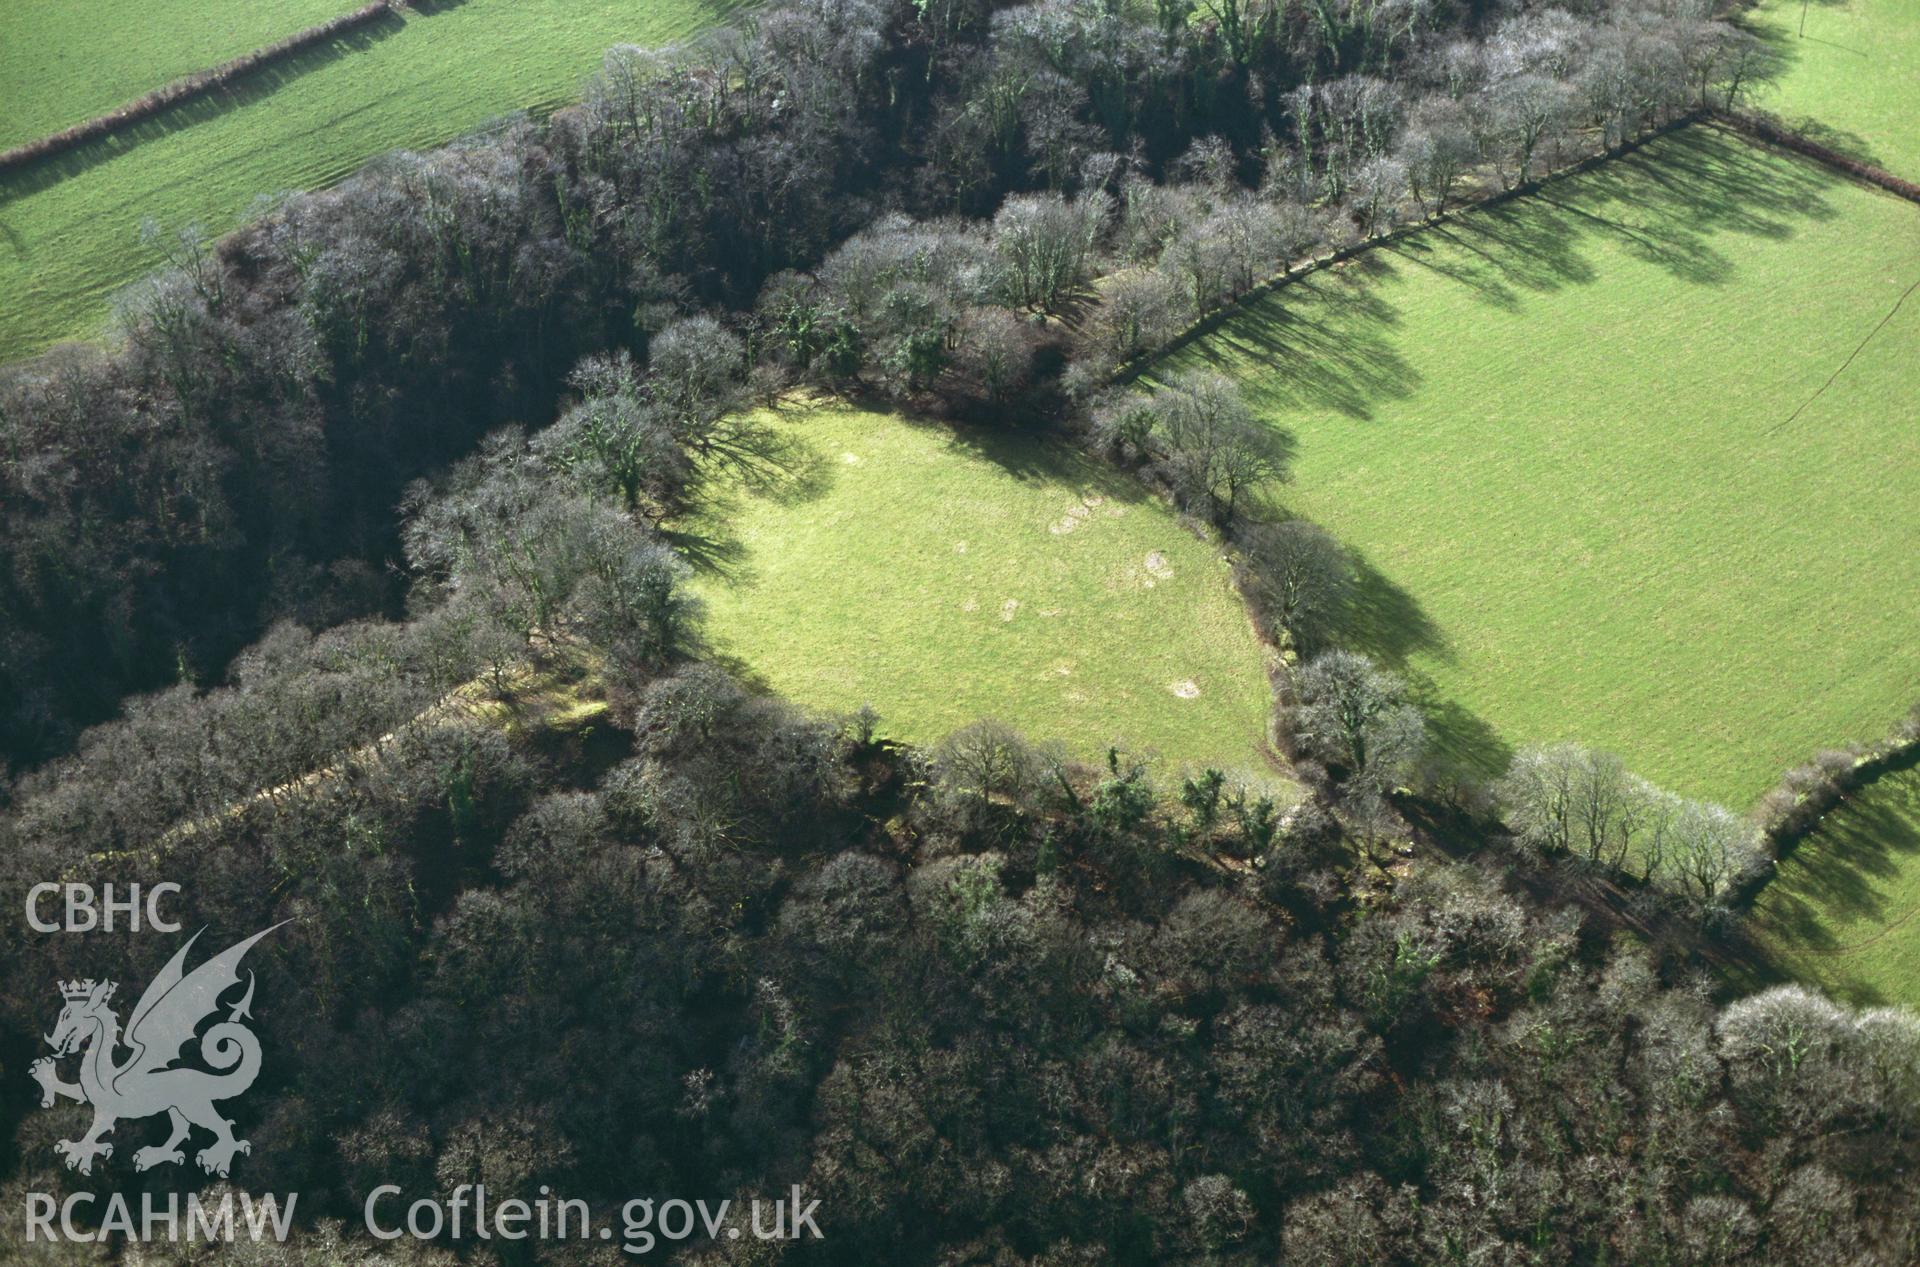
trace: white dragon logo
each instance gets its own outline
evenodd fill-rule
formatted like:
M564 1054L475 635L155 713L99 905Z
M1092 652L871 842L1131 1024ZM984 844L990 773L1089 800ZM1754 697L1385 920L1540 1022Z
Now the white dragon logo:
M181 1148L196 1125L216 1136L195 1158L204 1171L226 1178L235 1154L250 1152L249 1142L233 1137L231 1122L214 1109L214 1101L235 1098L251 1086L260 1069L260 1042L240 1021L248 1018L255 985L250 971L245 996L200 1039L200 1056L216 1073L174 1065L202 1022L218 1010L220 995L239 983L239 962L255 943L282 925L275 925L211 958L190 973L183 972L185 957L200 934L188 939L146 989L128 1020L123 1044L118 1016L108 1005L117 983L88 980L62 984L66 1004L53 1033L45 1038L55 1054L35 1061L28 1070L43 1090L42 1107L51 1107L60 1096L93 1106L94 1122L82 1139L58 1141L54 1146L69 1168L89 1175L95 1157L112 1157L113 1146L102 1139L120 1119L168 1113L172 1130L165 1144L140 1148L133 1157L136 1171L185 1161ZM83 1050L76 1083L61 1081L55 1062ZM133 1054L116 1065L115 1053L122 1044Z

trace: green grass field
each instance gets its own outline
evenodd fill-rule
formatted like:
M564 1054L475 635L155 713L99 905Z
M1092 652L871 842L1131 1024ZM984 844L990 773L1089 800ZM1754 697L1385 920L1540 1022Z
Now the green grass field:
M0 16L0 98L8 107L0 117L0 150L84 121L186 74L214 66L356 7L352 0L272 0L271 4L238 0L147 0L139 6L137 39L127 33L129 10L123 0L61 0L57 3L10 4Z
M1762 943L1783 970L1852 1002L1920 1006L1920 766L1884 777L1833 813L1785 861L1756 904L1752 921Z
M1282 495L1291 510L1322 522L1363 556L1363 593L1349 617L1346 639L1410 669L1423 687L1445 748L1480 770L1499 768L1512 744L1572 738L1621 753L1639 772L1678 791L1745 807L1786 768L1824 745L1881 733L1920 691L1920 640L1913 638L1913 598L1920 584L1920 398L1920 295L1875 332L1920 273L1920 208L1708 128L1689 129L1523 200L1466 215L1265 297L1173 363L1219 365L1240 378L1260 412L1295 436L1297 483Z
M719 494L698 524L679 526L698 537L688 554L703 562L696 581L719 652L753 679L809 708L848 712L870 701L889 736L926 743L983 716L999 717L1037 740L1059 739L1085 759L1099 760L1113 740L1156 751L1170 768L1189 763L1258 771L1270 699L1264 658L1217 549L1199 540L1135 482L1069 451L998 433L969 436L944 426L832 406L789 409L776 423L809 454L805 476L774 493L736 489Z
M1912 0L1813 0L1805 5L1805 34L1801 35L1803 0L1762 0L1747 18L1749 26L1766 36L1787 62L1782 79L1757 95L1755 104L1777 113L1840 150L1865 158L1908 180L1920 182L1920 4Z
M325 185L390 149L431 147L516 109L548 106L574 98L608 46L617 43L659 44L695 33L739 6L739 0L552 0L536 9L513 0L467 0L398 17L249 79L233 96L191 104L116 138L23 172L0 176L0 362L66 339L92 337L102 328L114 293L155 266L156 257L141 245L139 227L148 216L169 229L196 223L217 234L243 221L258 196ZM272 24L296 30L310 5L282 2L260 7L286 11L291 21ZM69 0L19 7L36 15L61 9ZM124 41L126 32L108 25L99 35ZM27 19L8 17L8 31Z

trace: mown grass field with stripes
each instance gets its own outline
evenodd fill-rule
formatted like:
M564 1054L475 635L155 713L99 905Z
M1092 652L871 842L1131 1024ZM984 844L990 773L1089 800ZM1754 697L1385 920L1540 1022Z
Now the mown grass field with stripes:
M352 0L147 0L135 8L115 0L60 0L56 3L10 5L0 19L0 99L7 107L0 115L0 149L9 148L82 122L181 77L227 61L353 8Z
M195 224L216 235L244 221L261 197L328 184L388 150L432 147L516 110L550 107L574 99L608 47L617 43L660 44L691 36L739 8L738 0L553 0L535 7L509 0L464 0L397 10L395 17L250 77L240 89L173 110L122 135L26 170L0 175L0 361L15 359L63 340L94 337L105 327L115 293L159 264L158 253L142 243L141 224L150 219L169 231ZM8 112L19 98L34 123L6 125L39 136L153 88L198 60L210 65L354 6L339 0L317 13L311 0L196 5L191 23L180 24L176 0L130 8L83 1L84 8L61 2L12 5L0 22ZM92 74L83 60L110 46L121 49L113 73ZM33 74L45 61L35 48L60 49L54 66L73 60L73 73ZM126 51L152 38L158 51Z
M1784 69L1777 82L1760 88L1754 103L1845 153L1874 163L1909 181L1920 181L1920 4L1905 0L1762 0L1745 19L1779 55Z
M1343 636L1414 675L1450 754L1482 774L1497 771L1516 745L1571 738L1618 752L1641 774L1683 793L1745 808L1788 767L1827 744L1882 733L1920 688L1920 641L1913 637L1920 543L1920 301L1893 307L1920 278L1920 208L1704 125L1497 207L1472 212L1267 295L1173 358L1171 366L1214 365L1238 378L1262 415L1297 443L1296 482L1281 495L1289 510L1321 522L1363 557L1364 584Z
M1776 966L1853 1003L1920 1005L1920 766L1884 776L1835 811L1784 861L1756 904L1753 922L1764 947L1776 960Z

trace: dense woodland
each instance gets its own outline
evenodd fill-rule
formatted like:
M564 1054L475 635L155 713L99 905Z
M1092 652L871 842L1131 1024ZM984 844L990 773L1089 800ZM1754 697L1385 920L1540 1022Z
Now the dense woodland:
M277 636L242 660L236 686L196 700L166 696L98 736L82 764L27 790L6 844L9 888L164 818L191 824L112 866L120 878L188 880L187 922L242 930L297 916L259 963L262 1038L275 1059L244 1109L249 1189L301 1192L302 1211L357 1221L360 1201L379 1182L426 1193L482 1180L501 1199L550 1187L610 1207L631 1196L757 1195L797 1182L821 1200L823 1240L790 1246L793 1262L1904 1263L1920 1243L1915 1187L1920 1028L1905 1012L1850 1013L1795 987L1716 1007L1707 979L1635 948L1590 914L1535 898L1541 875L1494 851L1461 864L1424 859L1389 886L1381 858L1318 805L1276 819L1200 780L1158 795L1124 753L1101 776L1071 771L988 722L923 755L873 742L868 718L835 725L799 717L698 664L657 676L615 706L620 743L596 762L572 751L519 751L495 727L456 717L413 725L324 779L233 808L232 791L295 769L353 723L374 729L437 690L435 633L381 626ZM54 974L95 973L105 944L69 936L10 948L1 1060L14 1071L36 1052ZM13 1192L100 1184L62 1172L50 1144L76 1127L79 1108L34 1113L14 1128ZM175 939L126 938L126 977L144 981ZM222 753L205 740L246 731L261 745ZM594 1261L583 1246L546 1245L547 1262ZM337 1262L321 1236L297 1262Z
M1039 425L1057 418L1060 392L1094 390L1108 370L1292 259L1439 207L1471 182L1517 183L1739 91L1766 64L1765 46L1708 16L1707 0L1611 0L1552 7L1439 0L1210 0L1207 5L845 0L768 10L683 50L613 49L580 106L427 155L395 154L333 191L296 197L256 225L213 243L184 226L156 227L178 266L127 295L115 350L65 349L7 373L0 390L0 738L15 763L53 755L132 691L219 680L234 653L280 618L315 627L402 608L397 506L409 481L441 471L502 424L543 427L573 398L569 379L582 358L626 351L638 359L671 322L710 309L743 337L740 367ZM1114 274L1105 302L1089 308L1086 284L1097 266Z
M129 296L114 349L68 349L8 372L0 391L0 699L12 772L0 825L0 899L64 875L182 883L185 921L239 934L294 918L257 957L267 1072L242 1109L245 1187L302 1193L298 1264L362 1261L333 1238L375 1183L529 1196L544 1184L607 1210L631 1196L770 1195L798 1182L819 1200L825 1241L688 1247L681 1258L914 1263L1907 1263L1920 1254L1920 1024L1906 1012L1850 1012L1793 986L1729 1002L1695 939L1754 861L1751 825L1644 785L1603 753L1532 749L1491 789L1434 766L1403 682L1327 637L1347 565L1325 533L1261 513L1288 454L1219 378L1116 387L1116 371L1284 267L1546 173L1740 94L1767 50L1692 0L1461 4L1438 0L1162 0L1156 5L808 0L672 51L613 50L580 106L427 155L395 155L218 243L178 234L175 267ZM804 717L708 664L672 519L716 473L778 480L788 457L748 406L795 387L883 398L972 425L1049 428L1136 471L1235 544L1255 617L1299 654L1276 725L1312 795L1289 811L1209 771L1178 780L1120 748L1091 770L986 720L923 752L885 742L883 717ZM13 1079L40 1050L58 977L150 978L168 939L41 938L1 925L0 1069ZM6 1200L79 1186L50 1149L76 1122L4 1100ZM493 1245L502 1262L611 1262L603 1245ZM125 1191L144 1183L122 1156L102 1165ZM141 1262L198 1261L160 1245Z

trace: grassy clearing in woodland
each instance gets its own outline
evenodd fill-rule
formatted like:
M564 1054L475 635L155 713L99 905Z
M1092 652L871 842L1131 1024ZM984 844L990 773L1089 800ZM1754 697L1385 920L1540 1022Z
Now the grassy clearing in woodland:
M1920 352L1920 301L1879 325L1920 274L1920 208L1711 128L1692 128L1521 200L1464 216L1273 293L1173 360L1171 368L1216 364L1240 379L1258 410L1297 439L1296 484L1283 493L1291 510L1321 522L1362 556L1363 584L1345 639L1413 671L1425 688L1441 741L1473 767L1498 769L1512 744L1570 738L1619 752L1638 772L1679 792L1745 807L1788 766L1843 737L1882 732L1920 685L1912 601L1920 586L1920 411L1912 371Z
M1836 810L1784 862L1755 905L1755 929L1781 967L1839 997L1858 1003L1920 1005L1920 766L1884 776Z
M1218 549L1198 539L1136 483L1065 449L1006 434L956 433L947 427L838 407L796 408L776 422L807 454L804 476L776 490L723 489L700 523L675 525L678 539L697 565L717 650L770 688L808 708L849 711L871 702L887 735L927 743L982 716L998 717L1037 740L1060 739L1080 757L1099 761L1114 740L1157 752L1165 762L1258 771L1270 697L1264 657Z
M242 222L257 197L329 184L392 148L429 148L515 110L552 106L573 99L610 44L659 44L692 35L738 7L738 0L555 0L533 7L510 0L464 0L457 4L400 9L396 16L247 78L236 90L180 107L118 136L0 179L0 361L16 358L65 339L93 337L102 329L113 293L158 265L159 255L141 243L140 225L148 217L169 230L196 224L217 235ZM148 23L163 24L175 4L128 9L113 23L95 24L99 41L137 42ZM316 17L285 1L266 7L286 10L262 44L355 5L341 0ZM59 4L15 6L24 14L61 11ZM27 17L0 17L9 36ZM235 57L252 44L225 51Z
M1754 101L1833 148L1871 162L1909 181L1920 181L1920 4L1908 0L1761 0L1746 21L1785 58L1786 71L1776 84L1762 89Z

